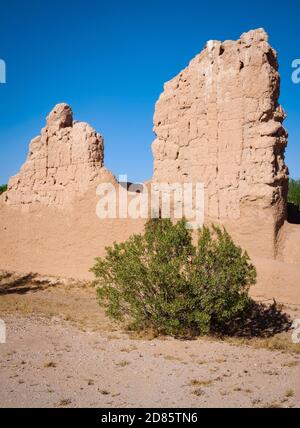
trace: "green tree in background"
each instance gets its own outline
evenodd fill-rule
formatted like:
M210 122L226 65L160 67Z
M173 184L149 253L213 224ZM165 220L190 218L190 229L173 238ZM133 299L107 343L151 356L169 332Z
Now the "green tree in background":
M295 180L291 179L289 183L289 191L288 200L289 202L294 204L299 210L300 208L300 180Z
M7 185L0 185L0 195L5 192L7 191Z

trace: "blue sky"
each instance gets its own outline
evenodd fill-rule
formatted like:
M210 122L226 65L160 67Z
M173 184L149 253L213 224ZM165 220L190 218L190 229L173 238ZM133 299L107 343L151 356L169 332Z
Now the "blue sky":
M282 83L281 102L289 115L286 123L290 136L287 160L292 177L300 178L300 126L299 115L300 85L293 84L291 78L292 71L291 64L295 58L300 58L299 27L300 6L298 1L292 0L281 3L271 0L244 2L239 1L161 0L108 0L1 0L0 17L0 57L7 63L7 85L0 85L0 183L6 183L9 177L17 172L26 158L29 141L38 134L45 123L45 117L57 102L67 102L72 106L75 119L89 122L105 137L105 165L116 174L127 173L131 181L142 181L152 176L153 161L150 147L153 140L152 121L155 103L163 87L163 83L177 74L204 46L208 39L237 39L241 33L257 27L264 27L270 35L270 42L278 50Z

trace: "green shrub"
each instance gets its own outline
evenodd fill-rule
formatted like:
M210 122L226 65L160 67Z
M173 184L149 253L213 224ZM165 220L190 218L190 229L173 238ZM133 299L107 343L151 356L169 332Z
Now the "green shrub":
M0 185L0 195L5 192L7 191L7 185Z
M249 260L249 256L236 246L226 231L217 227L205 228L199 231L198 245L193 245L191 232L187 229L185 219L174 225L170 220L151 220L146 224L144 234L131 236L127 242L108 247L106 258L98 259L92 270L96 277L95 283L100 304L106 308L108 316L115 320L130 322L131 327L136 329L151 328L157 332L176 336L205 334L224 331L229 323L247 309L250 301L248 295L249 287L256 281L256 270Z
M289 192L288 201L293 204L300 209L300 180L295 180L291 179L289 183Z

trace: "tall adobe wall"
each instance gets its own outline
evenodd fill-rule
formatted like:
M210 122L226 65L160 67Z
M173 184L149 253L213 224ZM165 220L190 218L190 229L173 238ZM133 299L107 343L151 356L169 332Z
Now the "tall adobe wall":
M9 205L24 206L29 206L36 203L41 203L41 205L62 207L71 202L76 197L86 192L91 184L97 180L103 166L104 152L103 137L87 124L82 122L73 122L73 116L71 108L66 104L58 104L48 116L46 127L42 130L41 135L32 140L30 144L28 158L18 174L9 181L6 201Z
M165 84L164 91L156 105L154 121L154 128L157 138L153 143L154 167L154 182L201 182L205 184L205 206L206 220L218 221L226 225L244 246L256 254L274 256L278 231L286 219L286 206L288 182L288 171L284 161L284 154L287 141L287 133L282 125L286 115L278 102L280 87L280 78L278 72L277 54L268 43L268 36L262 28L243 34L239 41L210 41L204 50L191 61L188 67L172 80Z

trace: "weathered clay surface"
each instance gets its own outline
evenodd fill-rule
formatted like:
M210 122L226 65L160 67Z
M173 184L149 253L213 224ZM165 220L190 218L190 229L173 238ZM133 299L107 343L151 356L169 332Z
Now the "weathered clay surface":
M205 184L205 205L206 218L234 221L249 219L245 227L251 228L250 222L268 209L272 210L260 221L263 229L272 229L267 239L271 246L275 246L275 235L286 218L286 204L288 172L284 162L284 153L287 142L287 134L282 125L286 115L278 103L280 83L276 53L268 43L268 37L263 28L243 34L239 41L210 41L203 52L194 58L186 69L165 85L164 91L157 102L154 121L157 138L153 144L154 164L154 180L161 182L201 182Z
M286 217L286 199L288 172L284 162L284 152L287 141L287 134L282 125L285 115L278 102L280 84L276 54L267 42L267 36L263 30L256 30L243 35L240 40L233 42L209 42L205 50L177 77L165 85L165 90L157 103L154 122L157 138L153 145L155 171L153 182L205 182L206 220L224 224L238 244L248 250L259 272L259 285L256 296L270 298L284 295L285 301L299 291L294 289L299 275L299 231L282 225ZM61 103L50 114L41 135L32 141L27 161L18 175L10 180L8 192L0 196L0 269L86 279L93 277L89 270L96 258L105 254L105 248L115 241L122 242L132 234L142 232L145 220L119 219L100 220L96 215L96 207L99 200L96 191L98 183L107 182L117 185L115 178L104 166L103 138L87 124L73 122L71 108Z
M65 104L58 104L48 116L46 127L42 130L41 135L32 140L30 144L28 157L19 174L9 180L6 202L13 205L28 205L36 203L52 206L63 206L72 201L74 197L82 194L87 191L91 183L98 179L103 165L104 151L103 138L92 128L87 123L73 122L73 116L71 108Z

